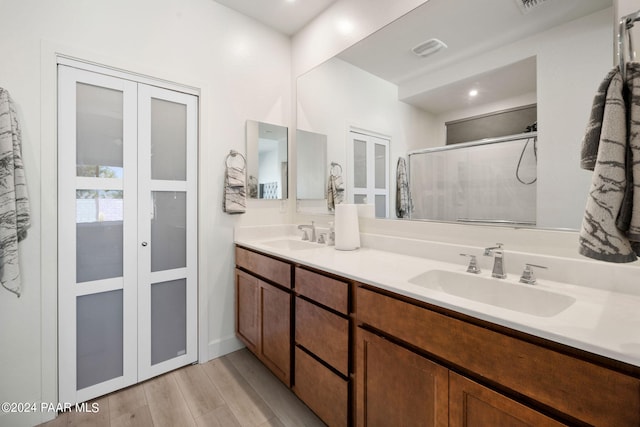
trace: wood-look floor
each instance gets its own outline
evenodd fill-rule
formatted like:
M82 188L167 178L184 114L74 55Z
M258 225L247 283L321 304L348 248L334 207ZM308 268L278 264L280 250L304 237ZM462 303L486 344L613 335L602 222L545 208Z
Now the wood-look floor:
M203 364L188 366L142 383L100 398L94 401L99 404L99 413L84 413L66 412L61 414L54 420L41 425L48 427L75 426L107 427L188 426L296 426L325 426L320 420L286 387L247 350L244 349Z

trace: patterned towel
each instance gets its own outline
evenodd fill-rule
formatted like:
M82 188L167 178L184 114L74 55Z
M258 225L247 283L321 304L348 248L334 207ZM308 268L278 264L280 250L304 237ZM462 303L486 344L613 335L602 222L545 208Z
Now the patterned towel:
M400 157L397 162L396 181L396 214L398 218L409 218L410 214L412 201L411 200L408 178L406 162L404 158Z
M626 88L628 112L628 150L626 166L628 184L627 189L621 210L622 214L618 220L618 226L626 232L635 253L640 256L640 63L636 62L627 63L626 76Z
M587 257L610 262L631 262L638 259L627 234L632 228L630 223L640 221L640 215L626 221L632 206L627 191L634 188L633 175L640 177L640 163L633 164L630 155L632 151L630 140L634 140L636 154L639 147L637 134L640 129L640 122L633 123L628 120L627 111L630 107L637 110L639 98L635 96L633 102L623 92L623 84L621 74L616 70L607 89L593 177L579 239L579 252ZM591 122L587 128L587 134L595 128ZM596 97L593 109L601 108ZM627 73L628 82L637 80ZM588 143L589 137L582 141ZM628 124L631 132L627 133ZM640 161L640 155L635 159Z
M605 103L608 89L612 79L618 70L617 66L609 72L598 88L593 103L590 118L582 141L581 158L581 168L587 170L593 171L596 163L599 144L605 107Z
M241 168L227 165L224 183L223 211L230 214L241 214L246 212L246 183L245 167Z
M343 180L341 175L330 174L329 179L327 193L327 206L329 211L334 211L336 206L344 201L344 185Z
M30 218L29 205L21 149L21 134L14 105L7 91L0 87L0 282L4 288L14 293L19 297L21 292L18 243L25 238L30 224Z

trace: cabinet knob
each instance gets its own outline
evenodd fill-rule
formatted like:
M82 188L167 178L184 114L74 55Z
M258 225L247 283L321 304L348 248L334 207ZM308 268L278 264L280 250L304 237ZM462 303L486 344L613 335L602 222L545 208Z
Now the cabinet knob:
M143 242L142 241L141 246L145 247L149 244L146 242L147 241Z

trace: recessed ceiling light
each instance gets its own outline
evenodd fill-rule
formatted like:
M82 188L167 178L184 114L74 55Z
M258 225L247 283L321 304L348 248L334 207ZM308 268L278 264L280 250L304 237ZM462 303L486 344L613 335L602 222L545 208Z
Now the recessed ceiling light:
M473 89L469 91L469 95L470 97L474 97L478 95L478 90L474 89Z
M337 28L339 32L345 35L346 35L350 34L353 30L354 26L352 22L346 19L343 19L337 22Z

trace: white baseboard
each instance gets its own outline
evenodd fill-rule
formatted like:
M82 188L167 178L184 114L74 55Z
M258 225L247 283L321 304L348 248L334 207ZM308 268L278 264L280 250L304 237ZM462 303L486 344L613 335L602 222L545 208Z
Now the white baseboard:
M209 342L208 347L208 354L209 360L214 359L244 348L245 346L235 335L231 335ZM207 361L200 361L200 363L204 363Z

